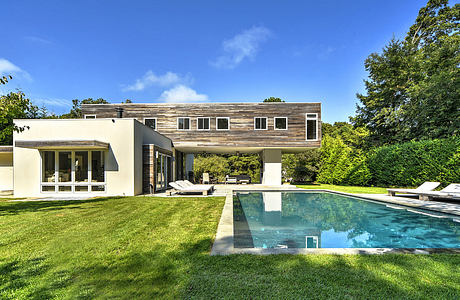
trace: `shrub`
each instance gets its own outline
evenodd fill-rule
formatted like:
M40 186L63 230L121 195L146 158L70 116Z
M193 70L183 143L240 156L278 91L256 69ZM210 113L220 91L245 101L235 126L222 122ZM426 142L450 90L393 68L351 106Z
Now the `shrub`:
M419 141L415 141L376 148L371 152L367 161L367 165L372 174L372 184L379 186L416 186L421 184L426 181L437 181L441 182L443 186L453 182L460 182L460 137L451 137L453 138Z

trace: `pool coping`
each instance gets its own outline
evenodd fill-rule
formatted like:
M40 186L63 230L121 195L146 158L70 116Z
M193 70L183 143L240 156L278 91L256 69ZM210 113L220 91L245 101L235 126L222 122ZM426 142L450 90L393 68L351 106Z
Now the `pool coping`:
M460 248L319 248L315 249L303 248L274 249L254 248L234 248L234 241L233 214L233 194L239 189L235 189L227 192L224 206L217 230L215 239L211 251L211 256L218 255L245 254L265 255L280 254L333 254L337 255L356 254L386 254L390 253L407 254L430 254L437 253L460 254ZM450 204L454 207L447 209L443 206L427 205L426 201L404 198L384 200L387 198L396 198L394 197L371 194L355 194L333 191L325 189L304 189L295 188L279 190L284 192L289 191L322 192L327 192L386 203L395 204L406 207L411 207L420 209L433 211L456 216L460 216L460 205ZM253 191L274 191L276 190L257 189ZM452 211L455 213L449 212L445 211Z

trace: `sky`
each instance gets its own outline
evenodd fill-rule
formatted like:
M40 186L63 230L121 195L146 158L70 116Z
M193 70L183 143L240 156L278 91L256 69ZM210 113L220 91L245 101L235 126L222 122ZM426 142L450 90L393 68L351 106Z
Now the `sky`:
M363 81L367 76L363 62L372 52L380 52L392 37L403 38L426 1L406 0L300 1L215 1L188 0L150 1L27 1L3 1L0 6L2 23L0 34L0 75L11 74L14 79L0 89L1 95L20 88L35 104L59 114L70 111L72 99L103 98L114 104L129 99L136 103L175 102L259 102L268 97L279 97L288 102L322 102L322 120L326 122L346 121L355 113L357 92L365 92Z

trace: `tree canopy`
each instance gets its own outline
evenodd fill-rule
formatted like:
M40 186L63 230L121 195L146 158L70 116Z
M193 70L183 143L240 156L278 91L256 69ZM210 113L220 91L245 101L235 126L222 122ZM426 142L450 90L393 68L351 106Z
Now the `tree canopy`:
M27 128L19 127L12 121L15 119L28 119L43 118L47 117L46 109L41 109L37 106L33 105L30 99L26 98L23 92L20 91L16 92L11 92L6 95L0 96L0 145L12 145L13 139L13 132L16 131L20 132Z
M372 144L377 146L414 140L440 138L448 137L459 133L460 125L460 73L459 69L460 59L460 27L458 22L460 15L460 3L450 7L447 0L430 0L419 12L414 24L410 28L404 40L398 40L393 38L381 53L373 53L365 60L365 68L369 73L369 77L365 82L366 94L356 94L361 104L357 106L356 117L349 118L355 126L366 126L370 132L369 139Z
M274 97L270 97L265 99L264 98L263 102L286 102L280 98Z
M109 104L109 102L102 98L99 98L95 100L91 98L88 98L81 101L77 99L72 100L72 104L73 104L72 108L69 113L61 115L60 118L66 119L71 118L82 118L81 105L82 104Z

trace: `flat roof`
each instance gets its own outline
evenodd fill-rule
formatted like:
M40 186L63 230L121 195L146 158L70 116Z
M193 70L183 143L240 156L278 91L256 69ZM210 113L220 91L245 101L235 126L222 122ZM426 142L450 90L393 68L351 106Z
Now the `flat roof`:
M23 140L21 141L16 141L15 144L16 147L28 148L41 149L104 149L108 149L109 143L104 142L95 140L51 140L39 141Z
M6 146L0 146L0 153L12 153L13 151L13 146L8 145Z

